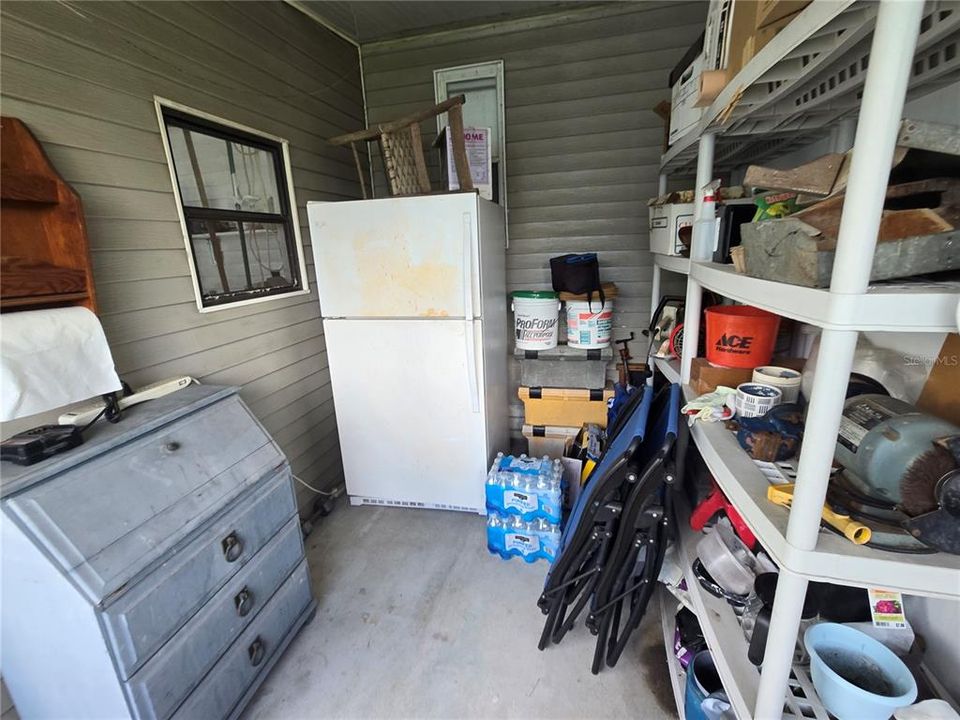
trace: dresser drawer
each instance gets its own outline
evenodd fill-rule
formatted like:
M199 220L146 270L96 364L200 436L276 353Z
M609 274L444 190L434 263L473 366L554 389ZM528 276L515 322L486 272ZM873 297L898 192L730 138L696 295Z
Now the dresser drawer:
M270 666L272 657L284 644L297 621L312 604L309 574L304 560L294 571L250 625L226 652L194 691L177 710L173 717L179 720L211 720L228 716L260 673Z
M284 463L283 455L237 396L230 396L52 478L6 500L5 509L35 537L94 604L100 604L170 552L244 490Z
M260 611L303 558L301 535L298 519L292 517L286 526L239 572L155 655L128 681L125 690L139 717L166 720L247 625L254 621Z
M296 506L289 471L285 469L258 486L196 537L191 543L174 554L162 566L125 592L114 602L101 611L101 621L122 678L127 679L155 652L227 581L244 568L246 563L264 547L284 524L296 516Z

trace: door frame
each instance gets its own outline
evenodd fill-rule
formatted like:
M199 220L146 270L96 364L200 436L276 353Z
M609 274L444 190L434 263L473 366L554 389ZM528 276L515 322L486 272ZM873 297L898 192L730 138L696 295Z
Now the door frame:
M507 186L506 140L504 87L504 66L502 59L433 70L435 101L439 103L447 99L446 83L467 80L491 78L496 80L499 130L499 189L500 205L507 211ZM438 134L447 123L445 114L436 117Z

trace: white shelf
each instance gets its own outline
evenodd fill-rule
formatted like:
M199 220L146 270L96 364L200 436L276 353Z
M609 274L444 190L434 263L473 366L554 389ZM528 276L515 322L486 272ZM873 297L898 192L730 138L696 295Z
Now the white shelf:
M704 287L732 299L767 310L792 319L830 329L865 331L930 332L957 332L957 308L960 301L960 282L899 282L875 284L864 295L842 295L819 289L754 278L736 272L732 265L694 262L689 275Z
M680 274L687 275L690 267L690 258L674 256L653 253L654 262L656 266L664 270Z
M735 435L720 423L698 422L691 428L691 436L707 466L728 498L738 510L765 549L781 568L786 568L811 580L866 587L880 587L912 594L955 599L960 598L960 556L943 553L923 554L900 554L856 545L829 531L821 530L816 550L802 551L787 543L785 536L790 511L767 500L766 494L769 483L762 471L740 446ZM688 398L696 393L687 385L684 390Z
M703 589L693 574L692 564L696 557L696 544L701 535L689 527L689 511L684 507L679 507L677 515L680 552L687 588L708 647L712 655L725 691L739 720L752 719L761 673L747 658L747 643L738 620L731 607L726 601L712 596ZM788 685L783 718L794 720L814 718L825 720L829 717L818 700L805 668L795 666Z
M713 170L725 170L744 164L744 157L757 164L823 136L824 128L853 113L859 105L877 9L874 2L848 0L815 0L745 65L704 112L701 122L673 145L661 159L661 173L694 174L698 139L705 131L718 134ZM947 2L936 0L927 3L927 13L918 41L907 98L936 89L955 80L960 72L960 54L946 50L960 28L960 12L945 15L937 11Z
M679 720L685 720L685 690L686 674L673 652L674 633L676 626L676 613L681 605L668 591L661 587L658 593L667 666Z
M671 383L680 383L680 378L679 359L675 358L659 358L655 357L653 360L655 366L664 376L667 381Z

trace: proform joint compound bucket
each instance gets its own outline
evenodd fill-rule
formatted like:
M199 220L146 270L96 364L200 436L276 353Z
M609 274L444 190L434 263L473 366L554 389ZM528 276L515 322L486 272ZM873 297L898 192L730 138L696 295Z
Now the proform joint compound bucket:
M513 293L512 307L515 318L515 330L516 348L523 350L547 350L556 347L558 343L558 318L560 303L556 292L548 291L517 291Z
M598 299L591 303L587 301L567 301L567 342L570 347L585 349L598 349L608 347L611 341L613 310L613 298L608 298L602 304Z
M769 364L772 357L780 322L780 316L755 307L738 305L719 305L706 308L706 359L714 366L741 368L752 368Z

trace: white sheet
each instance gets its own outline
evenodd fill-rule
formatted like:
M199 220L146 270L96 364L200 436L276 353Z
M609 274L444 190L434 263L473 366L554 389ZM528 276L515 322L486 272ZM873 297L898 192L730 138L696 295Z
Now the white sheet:
M0 316L0 420L6 421L50 410L119 390L121 385L100 321L94 313L83 307L66 308L4 313Z

